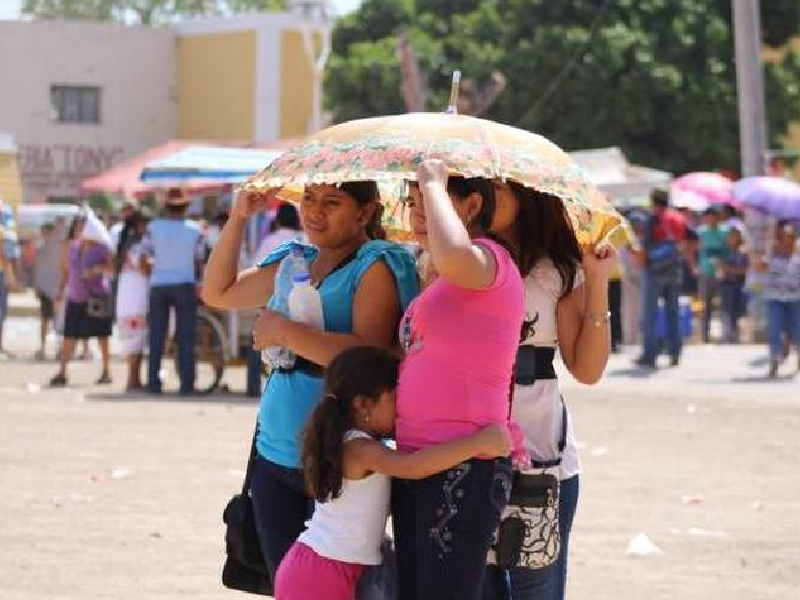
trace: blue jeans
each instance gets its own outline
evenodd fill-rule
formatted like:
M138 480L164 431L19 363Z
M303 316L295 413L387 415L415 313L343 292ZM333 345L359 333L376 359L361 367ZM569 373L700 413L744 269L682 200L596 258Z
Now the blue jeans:
M800 301L790 301L766 300L766 307L770 356L772 360L780 360L783 356L783 334L787 336L791 344L800 350Z
M154 286L150 288L148 317L149 335L148 389L151 393L161 393L162 385L159 374L167 335L170 309L174 307L176 316L176 331L180 393L189 394L194 391L196 363L195 356L195 333L197 309L197 296L194 284L174 285Z
M480 600L486 569L486 557L493 534L498 526L510 492L511 474L510 460L504 459L482 460L474 459L446 471L418 481L394 479L392 486L392 512L398 571L398 600Z
M257 456L250 489L258 538L272 582L281 561L305 528L305 523L313 514L313 500L306 494L303 476L300 470L282 466Z
M722 304L724 341L734 343L739 341L739 321L746 311L746 302L743 283L735 282L727 282L723 281L720 288Z
M645 268L642 280L642 292L643 296L642 307L643 351L642 357L646 362L654 363L661 351L661 341L657 334L658 300L664 298L666 322L666 339L667 351L672 359L677 360L680 356L682 348L682 339L680 327L679 300L678 302L680 284L679 280L673 280L656 277Z
M578 502L580 484L578 474L568 479L561 481L559 501L559 528L561 535L561 546L559 556L556 562L549 566L541 569L531 569L521 568L503 569L493 566L488 568L483 591L483 600L561 600L565 599L569 542L572 525Z

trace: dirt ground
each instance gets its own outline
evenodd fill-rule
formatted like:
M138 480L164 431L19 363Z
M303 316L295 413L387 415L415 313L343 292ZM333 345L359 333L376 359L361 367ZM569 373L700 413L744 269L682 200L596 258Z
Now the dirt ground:
M584 471L580 508L573 536L569 594L570 599L799 600L800 588L800 375L769 383L762 376L766 368L762 348L689 348L681 367L650 373L630 368L632 354L613 357L605 382L590 389L568 381L564 385L582 444ZM0 361L0 600L122 599L201 600L245 598L222 588L218 578L223 558L222 508L240 484L257 404L232 394L188 400L169 395L159 398L121 395L123 365L114 364L115 385L106 390L89 385L99 371L96 364L77 362L71 374L73 389L51 390L40 386L53 374L55 366L19 358ZM645 558L628 555L628 542L643 532L661 551ZM226 377L233 390L243 388L244 373L240 368ZM11 340L27 349L26 339Z

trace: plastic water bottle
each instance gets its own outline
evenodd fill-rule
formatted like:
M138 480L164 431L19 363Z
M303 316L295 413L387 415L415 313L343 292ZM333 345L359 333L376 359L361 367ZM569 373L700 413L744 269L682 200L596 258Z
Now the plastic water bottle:
M288 299L289 315L293 321L300 322L320 330L324 330L324 316L321 297L317 289L311 285L310 276L308 272L299 272L294 275L293 287Z
M281 261L276 274L273 298L268 308L288 317L290 317L288 299L293 287L295 275L300 274L308 274L308 269L302 249L297 247ZM263 349L261 353L262 362L270 368L290 369L294 366L296 358L293 352L281 346L272 346Z

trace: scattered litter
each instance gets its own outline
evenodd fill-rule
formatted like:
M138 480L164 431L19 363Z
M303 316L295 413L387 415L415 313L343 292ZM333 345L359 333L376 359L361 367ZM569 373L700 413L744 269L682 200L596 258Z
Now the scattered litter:
M157 532L152 532L151 534L150 532L150 537L156 539L161 539L162 537L161 533Z
M26 388L29 394L36 394L40 392L41 392L41 385L37 383L33 382L29 382L26 384Z
M682 500L683 504L690 505L699 505L703 503L703 497L699 495L695 496L682 496L681 500Z
M600 457L604 456L609 453L608 452L608 448L603 446L597 446L599 447L592 448L589 454L593 457Z
M627 549L627 554L631 556L641 557L645 557L662 553L661 549L656 545L643 533L639 533L630 540Z
M727 537L728 533L723 531L719 531L707 530L701 528L694 527L686 529L686 534L694 536L703 537Z
M686 406L686 412L689 414L696 414L698 409L696 404L692 403L691 403Z
M134 470L126 467L119 467L114 469L111 473L111 478L119 480L122 479L126 479L132 477L134 473Z
M753 510L763 510L764 506L763 502L759 501L756 501L751 504Z

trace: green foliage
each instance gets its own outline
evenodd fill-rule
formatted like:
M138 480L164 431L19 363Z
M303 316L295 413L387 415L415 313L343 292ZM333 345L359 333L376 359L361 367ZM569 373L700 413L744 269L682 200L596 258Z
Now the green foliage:
M336 121L404 111L396 44L401 27L410 39L429 86L428 110L443 110L447 100L451 70L460 68L466 77L482 82L495 70L505 74L509 85L485 117L542 133L567 149L619 145L636 162L679 172L697 169L739 168L738 115L730 0L569 0L366 0L361 9L338 22L333 37L333 53L326 75L326 102ZM800 59L790 52L782 63L767 66L765 75L771 142L777 145L789 122L800 118ZM800 30L800 0L767 0L762 2L764 39L778 46Z

